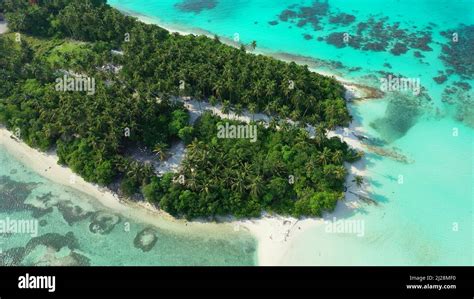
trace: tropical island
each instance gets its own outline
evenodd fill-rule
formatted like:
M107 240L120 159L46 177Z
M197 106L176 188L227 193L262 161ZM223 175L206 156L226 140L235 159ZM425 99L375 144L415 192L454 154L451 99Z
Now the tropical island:
M311 72L307 67L251 53L252 45L236 48L223 44L217 36L213 39L203 36L172 34L156 25L145 24L130 16L125 16L102 0L31 1L24 0L5 0L0 5L0 11L4 11L10 32L0 36L0 123L32 147L45 151L56 150L60 162L90 182L105 186L128 198L147 201L176 217L195 218L214 218L218 216L255 217L264 211L293 216L320 216L324 212L333 210L338 200L344 197L346 170L343 163L357 161L362 155L336 137L328 138L326 132L339 126L346 126L352 121L345 103L343 86L334 79ZM250 125L256 126L258 137L254 143L249 139L218 138L218 127L223 124L242 125L240 121L203 111L197 121L191 118L186 103L189 98L222 106L222 114L264 113L272 118L269 122L250 121ZM138 161L132 154L138 149L155 154L156 158L163 161L170 157L169 151L177 142L186 145L186 154L177 172L159 173L152 164ZM314 136L308 135L307 126L314 128Z

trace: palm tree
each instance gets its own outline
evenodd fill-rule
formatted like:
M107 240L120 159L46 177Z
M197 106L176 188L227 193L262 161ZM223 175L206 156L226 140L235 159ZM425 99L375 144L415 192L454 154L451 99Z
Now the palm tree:
M276 119L275 118L271 118L268 124L268 127L273 130L277 130L276 129L278 125L278 123Z
M243 113L243 109L242 104L238 103L240 104L238 104L235 106L235 110L236 118L240 117Z
M209 102L211 106L215 106L217 104L217 100L216 97L212 96L209 98Z
M271 116L272 112L272 109L273 107L270 102L266 104L264 109L264 113L268 115L269 116Z
M317 163L316 161L312 156L309 161L306 163L305 168L306 171L308 175L314 174L313 173L317 168Z
M273 81L268 81L270 82L266 82L265 87L265 96L268 98L270 98L274 95L276 87L276 83Z
M189 176L187 180L186 179L186 184L190 189L194 191L197 190L198 186L198 183L197 174L192 168L189 173Z
M245 174L239 171L237 173L236 171L235 183L230 185L233 191L237 191L242 194L245 190Z
M229 118L230 109L231 110L230 106L230 102L226 100L224 100L222 106L222 112L223 114L227 114Z
M337 150L333 153L332 160L335 164L339 164L342 163L343 159L343 155L344 156L342 151L341 150Z
M252 177L252 179L249 187L250 191L250 195L254 198L259 198L257 197L261 194L263 187L263 178L259 175Z
M327 165L330 159L331 155L331 150L330 152L329 148L325 147L322 152L319 153L318 158L318 162L323 165Z
M295 140L297 143L301 143L306 144L308 139L309 139L309 132L304 129L299 129L296 136Z
M364 178L362 176L356 175L352 181L353 183L354 181L356 185L359 189L364 183Z
M214 93L217 98L221 99L223 90L224 90L224 85L222 81L220 80L216 82L213 88L213 91Z
M128 168L126 174L129 178L135 181L140 181L141 175L141 167L140 162L136 161L133 161L128 164Z
M326 130L323 125L320 124L315 127L315 142L316 142L318 146L322 146L324 142L326 135Z
M346 174L346 169L342 166L335 166L337 167L333 170L333 174L335 178L339 180L344 178Z
M257 110L257 107L255 103L250 103L248 107L249 111L252 115L252 121L254 121L254 117Z
M253 40L250 45L251 49L254 50L255 50L257 46L257 42L254 40Z
M295 110L297 109L293 110L290 114L290 118L293 120L297 120L300 119L300 114L301 116L300 110Z
M195 138L187 147L187 153L186 157L188 157L184 160L190 160L194 163L196 163L201 164L204 160L205 162L206 150L206 146L204 142L203 141L199 141Z
M166 144L161 142L160 142L154 145L153 152L160 157L160 161L163 161L167 159L167 152L168 148Z

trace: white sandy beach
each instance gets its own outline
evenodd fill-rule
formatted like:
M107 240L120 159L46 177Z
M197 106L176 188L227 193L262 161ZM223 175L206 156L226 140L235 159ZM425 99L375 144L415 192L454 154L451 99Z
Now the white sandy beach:
M53 153L44 153L30 147L16 138L12 138L13 133L0 126L0 145L5 149L20 162L44 177L59 184L72 188L87 194L95 198L104 206L129 217L163 228L179 232L186 232L190 230L202 231L204 233L209 230L214 231L222 227L214 223L190 222L176 219L164 212L156 209L146 203L138 203L120 200L117 195L105 188L87 182L67 168L57 164L59 158ZM229 225L222 230L230 230L233 228Z
M178 232L209 233L219 231L224 233L230 229L238 230L243 229L247 230L258 240L258 259L259 265L279 265L286 252L291 249L292 241L301 233L307 229L316 225L321 225L325 222L323 218L309 219L300 220L289 217L274 216L266 215L259 219L252 219L236 221L230 221L224 224L220 224L196 221L189 222L182 220L175 219L168 214L155 208L148 203L120 202L117 196L108 190L87 182L75 174L68 168L57 164L58 158L54 153L42 153L30 147L17 139L10 138L13 134L4 128L0 128L0 144L5 148L17 159L43 176L53 181L88 194L97 199L101 204L126 216L132 217L156 226ZM359 200L353 194L347 193L344 202L339 202L335 212L331 213L330 217L337 217L360 204ZM353 185L352 181L355 175L364 175L364 161L362 160L350 166L350 171L346 181L347 186ZM330 133L331 136L337 135L344 139L351 147L359 148L358 140L351 134L344 134L342 130ZM362 190L353 190L353 186L349 190L360 192Z
M343 201L339 201L335 210L321 218L314 218L298 219L290 217L272 216L266 215L257 220L248 220L238 222L245 227L257 238L259 244L258 253L259 265L280 265L286 254L291 248L295 239L306 230L316 226L323 225L334 217L342 219L346 215L354 209L358 208L362 203L352 192L367 196L368 187L357 188L353 182L355 175L366 177L365 164L364 157L356 163L345 165L348 170L348 175L346 179L347 192ZM358 139L352 134L346 133L356 131L360 133L359 128L352 124L350 128L346 129L340 129L328 133L328 137L337 136L342 139L352 147L359 150L363 149L362 145Z

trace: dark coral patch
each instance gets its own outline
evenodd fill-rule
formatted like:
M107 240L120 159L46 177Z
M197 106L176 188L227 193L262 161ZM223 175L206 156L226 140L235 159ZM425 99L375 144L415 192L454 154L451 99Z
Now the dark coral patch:
M405 44L401 43L396 43L390 51L391 51L391 53L397 56L402 55L400 54L405 54L408 50L408 49Z
M447 79L447 76L445 75L440 75L436 77L433 77L433 79L436 83L440 84L444 83Z
M471 89L471 85L469 83L465 82L461 82L463 81L459 82L454 82L454 86L455 85L466 91L469 91Z
M469 79L474 79L474 73L474 25L467 26L463 25L458 28L443 32L440 34L450 40L442 46L442 53L440 58L446 66L450 68L463 77Z
M40 218L49 213L53 212L53 208L52 207L44 208L31 207L32 213L32 217L36 218Z
M14 247L16 248L12 248L0 253L0 266L20 266L23 258L25 254L25 248L21 247Z
M431 36L431 32L426 30L424 31L409 32L408 30L401 28L399 22L391 23L388 21L388 17L378 18L372 16L366 21L351 26L347 28L346 32L333 32L326 37L326 42L339 48L343 48L346 44L355 49L360 49L364 51L372 51L376 52L387 51L396 56L404 54L410 49L415 49L423 51L432 51L429 45L432 41ZM348 23L353 19L345 15L338 17L344 22ZM336 15L329 18L333 22L337 22Z
M151 250L155 245L157 241L156 231L152 228L146 228L144 229L138 233L134 239L134 245L135 247L140 249L144 252L147 252Z
M25 254L27 254L34 250L37 246L42 245L52 248L57 251L64 247L68 247L71 251L79 248L79 244L77 239L72 232L68 232L64 236L60 234L56 233L49 233L30 239L25 248Z
M413 53L415 57L420 58L424 58L425 56L423 54L422 55L420 51L414 51L414 53Z
M344 38L345 36L343 32L335 32L326 37L326 42L338 48L342 48L346 46L347 44Z
M394 92L390 95L386 111L384 117L375 120L369 125L380 133L384 140L390 143L404 136L416 123L418 119L423 113L424 100L422 97L410 95L405 93Z
M57 204L57 207L66 222L70 225L71 225L76 222L86 219L90 216L91 216L92 212L86 211L85 211L79 206L73 204L73 202L69 201L62 201Z
M117 215L110 213L108 213L103 211L99 211L95 213L94 213L92 217L92 221L89 226L89 229L92 233L107 234L111 232L117 223L118 224L121 220L121 218Z
M279 16L280 21L285 22L289 22L296 23L298 27L303 27L310 24L313 30L320 30L324 28L320 25L321 17L327 15L329 8L328 2L315 1L309 6L302 6L298 7L294 5L282 11Z
M453 86L447 86L443 91L441 99L444 103L455 106L455 117L458 121L462 122L467 125L474 128L474 99L471 94L470 90L471 86L467 83L463 82L455 82Z
M329 22L333 24L344 25L348 25L354 22L356 18L354 15L352 15L344 13L341 13L330 17L329 20Z
M0 201L0 210L5 211L11 212L16 211L30 210L30 206L25 203L26 199L28 198L32 191L38 184L36 183L27 183L14 181L10 177L6 176L0 176L0 193L2 197Z
M24 248L21 256L22 260L21 263L27 265L42 265L46 266L51 265L80 266L86 266L90 265L90 259L74 251L79 249L79 244L77 239L71 231L63 235L56 233L48 233L31 239ZM59 252L64 248L68 248L71 252L66 256L53 254ZM46 247L46 252L42 251L41 248L39 252L43 252L45 253L39 255L37 250L42 246ZM17 258L18 260L20 257L19 255L20 251Z
M204 10L209 10L214 9L217 5L218 2L215 0L185 0L181 2L176 4L175 7L184 12L190 12L199 13L203 11Z
M387 42L368 42L370 43L366 43L362 48L364 50L372 51L377 52L385 51L388 44Z

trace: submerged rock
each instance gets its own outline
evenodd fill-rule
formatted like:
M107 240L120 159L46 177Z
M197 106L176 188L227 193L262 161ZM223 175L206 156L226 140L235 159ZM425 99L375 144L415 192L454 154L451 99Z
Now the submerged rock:
M23 258L25 254L25 248L21 247L16 247L7 250L4 252L0 253L0 266L20 266Z
M53 208L51 207L45 208L31 207L32 211L32 216L35 218L40 218L49 213L53 212Z
M460 27L442 32L440 33L448 40L447 43L442 46L442 53L439 58L443 61L445 65L453 70L462 77L470 79L474 79L474 60L473 56L474 50L474 25L461 25Z
M152 228L146 228L144 229L138 233L134 239L134 245L135 247L140 249L144 252L147 252L151 250L155 245L157 241L156 231Z
M404 44L399 42L395 44L391 50L391 53L397 56L402 55L400 54L405 54L408 50L407 46Z
M444 83L447 79L447 76L445 75L440 75L436 77L433 77L433 79L436 83L440 84Z
M217 5L217 0L185 0L181 2L176 4L175 3L175 7L182 11L186 12L190 12L199 13L204 10L209 10L214 9Z
M408 164L415 162L406 156L402 154L396 149L392 148L392 149L383 148L383 147L365 144L365 147L370 151L377 154L378 155L390 158L397 161L401 163Z
M92 217L92 221L89 226L89 230L93 233L106 234L110 233L114 228L121 220L120 216L110 213L103 211L99 211L95 213L94 213Z
M28 255L25 256L22 262L22 265L31 266L86 266L90 265L90 259L83 255L71 250L66 250L56 251L54 248L42 245L35 248L35 250Z
M32 191L39 184L35 183L31 183L19 182L13 180L7 176L0 176L0 193L1 197L0 204L0 210L6 212L10 212L27 210L31 209L29 205L25 204L26 199L29 197Z
M52 248L57 251L62 250L60 249L67 246L70 250L79 249L78 239L74 236L73 232L68 232L64 236L60 234L56 233L49 233L33 238L29 241L25 247L26 254L28 254L34 250L38 246L43 245Z
M415 125L419 118L424 112L430 102L430 98L426 95L422 93L418 95L414 95L409 92L391 92L389 96L388 103L384 116L373 121L370 126L379 132L383 139L390 143L402 137Z
M454 106L454 116L458 121L462 122L467 125L474 128L474 99L470 90L471 86L467 83L463 84L463 82L455 82L453 86L447 86L443 91L441 99L443 103Z
M348 25L354 22L356 18L354 15L352 15L344 13L339 13L341 14L334 15L329 18L329 22L334 24L347 25Z
M71 225L76 222L89 218L93 213L89 211L86 211L82 208L80 206L74 205L74 203L70 201L62 201L57 204L58 211L59 210L60 211L65 221L70 225Z

